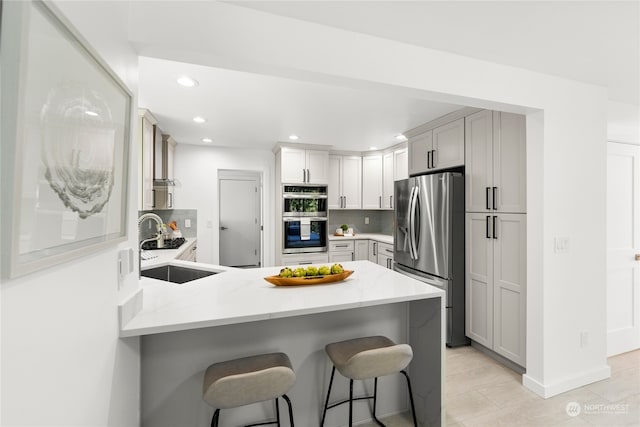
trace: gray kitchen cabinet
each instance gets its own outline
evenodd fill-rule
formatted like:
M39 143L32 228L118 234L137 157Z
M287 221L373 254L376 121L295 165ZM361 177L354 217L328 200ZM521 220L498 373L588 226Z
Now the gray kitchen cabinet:
M335 263L346 262L355 260L355 249L354 240L339 240L335 241L329 241L329 263Z
M482 110L465 118L465 148L466 212L489 212L526 213L526 139L525 116L521 115L487 110Z
M319 252L317 253L311 253L289 254L281 254L281 264L286 266L297 265L322 264L327 264L329 261L327 252Z
M365 240L357 239L359 240L355 240L355 260L368 260L369 258L369 240Z
M409 167L409 174L415 174L440 170L465 165L465 156L464 152L465 148L465 121L463 117L450 122L409 138L408 146L409 148L408 156L410 160Z
M328 184L328 151L322 150L292 148L282 146L279 153L280 163L281 182L294 184L298 183L305 184Z
M378 242L374 240L369 240L368 243L368 260L374 263L377 263L378 249L379 242Z
M383 180L382 203L382 209L394 209L394 181L408 178L408 147L404 147L384 154L383 157Z
M329 155L328 158L329 165L328 170L328 209L360 209L362 205L362 158L359 156L345 155Z
M378 243L377 248L377 263L392 270L393 267L393 256L394 254L393 249L393 245L388 244L380 242L376 242Z
M525 349L526 328L526 214L506 214L488 215L484 213L466 213L466 276L465 280L466 316L466 335L473 340L521 366L526 367Z

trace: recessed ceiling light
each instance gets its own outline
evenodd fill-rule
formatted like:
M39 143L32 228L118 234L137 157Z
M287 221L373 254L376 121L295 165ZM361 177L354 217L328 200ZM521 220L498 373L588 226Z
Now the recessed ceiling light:
M402 134L398 134L400 135L396 135L395 138L400 141L404 141L408 139Z
M205 123L206 121L207 120L202 117L198 116L197 116L193 118L193 121L197 123Z
M177 79L178 84L179 84L185 87L194 87L198 85L197 81L191 78L186 76L181 77Z
M374 146L372 146L368 148L371 150L375 150L378 148Z
M289 136L289 139L292 140L297 140L300 138L297 135L293 134Z
M210 138L202 138L202 142L209 143L213 142L214 141Z
M94 117L98 116L98 113L97 113L93 111L88 110L84 112L86 113L84 114Z

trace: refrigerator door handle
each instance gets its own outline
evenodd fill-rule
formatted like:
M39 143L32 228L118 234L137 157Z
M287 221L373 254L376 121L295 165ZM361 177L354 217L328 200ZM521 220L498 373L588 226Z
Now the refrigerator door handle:
M419 189L416 185L412 190L412 195L410 205L410 223L411 227L410 232L410 244L413 255L411 256L414 260L418 259L417 239L416 235L417 229L416 227L417 205Z

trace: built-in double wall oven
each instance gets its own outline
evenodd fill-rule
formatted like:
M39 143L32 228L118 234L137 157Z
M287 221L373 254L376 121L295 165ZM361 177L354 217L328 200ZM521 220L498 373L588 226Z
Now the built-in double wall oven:
M283 253L327 252L327 186L321 185L295 185L283 184L283 193Z

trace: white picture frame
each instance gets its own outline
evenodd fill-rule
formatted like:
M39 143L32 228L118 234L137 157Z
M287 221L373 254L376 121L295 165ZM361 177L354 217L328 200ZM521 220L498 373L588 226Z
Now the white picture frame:
M2 53L2 73L0 77L2 120L0 128L2 172L2 222L4 235L2 242L2 276L13 278L69 261L123 241L127 239L129 153L131 141L131 116L133 96L124 84L64 17L50 3L35 1L3 2L0 40Z

